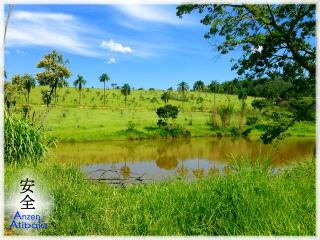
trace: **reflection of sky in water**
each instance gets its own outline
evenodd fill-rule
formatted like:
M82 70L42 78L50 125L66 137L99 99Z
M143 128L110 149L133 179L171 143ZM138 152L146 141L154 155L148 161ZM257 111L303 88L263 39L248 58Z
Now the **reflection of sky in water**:
M157 162L153 160L137 162L117 163L109 164L94 164L82 165L81 170L90 178L98 178L103 172L99 170L118 170L125 166L129 167L131 176L143 176L143 180L149 180L154 181L166 179L173 177L179 176L179 170L182 167L187 170L187 174L183 177L190 178L194 177L193 171L199 169L203 169L205 175L209 174L210 169L216 169L218 175L223 175L225 164L220 162L212 161L205 159L186 159L188 160L179 161L176 166L169 169L163 167L156 164ZM112 172L108 172L103 175L104 178L116 178L120 176L116 173Z

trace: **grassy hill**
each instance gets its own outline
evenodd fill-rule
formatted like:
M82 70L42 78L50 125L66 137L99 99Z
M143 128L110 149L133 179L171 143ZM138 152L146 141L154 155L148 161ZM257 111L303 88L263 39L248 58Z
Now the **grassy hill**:
M77 89L73 88L64 88L57 91L58 99L54 99L52 108L49 113L46 126L52 135L63 141L97 141L109 139L152 138L161 137L161 132L156 124L158 119L156 109L166 104L161 100L161 96L164 91L158 90L132 90L126 103L120 89L106 89L106 105L103 104L103 89L91 88L84 89L82 92L81 104L79 104L79 93ZM218 128L213 131L211 121L211 114L214 104L214 94L216 109L229 103L235 107L231 119L230 127L239 127L240 107L241 102L236 95L215 94L202 92L195 92L191 91L186 94L186 98L180 93L176 91L171 91L171 98L167 104L172 104L178 107L180 111L177 118L174 123L190 131L192 136L215 136L219 131L223 135L229 135L230 131L222 128ZM30 98L30 103L32 107L31 114L35 113L35 119L40 122L47 106L43 104L41 92L42 87L37 87L31 91ZM251 103L254 98L249 96L246 100L246 116L257 116L261 114L256 110L252 109ZM307 124L307 135L311 135L315 128ZM24 96L21 96L16 107L18 110L24 102ZM219 116L217 117L218 125L221 125Z

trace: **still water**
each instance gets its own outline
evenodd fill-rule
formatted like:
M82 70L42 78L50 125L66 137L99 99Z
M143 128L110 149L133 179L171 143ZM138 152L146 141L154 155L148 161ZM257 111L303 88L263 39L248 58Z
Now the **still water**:
M272 165L276 167L284 166L297 161L301 161L313 153L315 142L315 138L291 138L283 140L272 145L263 145L259 139L251 140L240 138L192 138L193 139L157 140L131 141L118 141L75 143L60 143L53 154L54 158L65 163L75 163L80 165L82 171L87 175L89 179L114 179L124 179L137 181L141 178L145 181L155 181L178 176L189 178L200 177L210 174L225 174L230 170L229 165L231 160L244 156L251 159L259 159L269 158Z

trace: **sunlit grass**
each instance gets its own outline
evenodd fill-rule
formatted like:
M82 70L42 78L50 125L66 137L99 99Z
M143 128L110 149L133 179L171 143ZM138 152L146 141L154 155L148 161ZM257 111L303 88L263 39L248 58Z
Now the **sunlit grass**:
M54 196L55 206L49 222L49 229L42 232L43 235L315 235L315 159L309 159L293 167L276 174L271 173L265 165L259 164L254 167L248 167L248 165L238 166L238 170L222 177L218 176L206 177L193 182L186 182L178 179L170 182L129 187L125 189L87 182L77 168L69 165L57 165L49 161L40 165L30 168L45 180L48 190ZM6 166L5 173L6 186L12 181L16 181L15 177L18 169L12 166ZM10 190L6 187L6 193Z
M79 107L78 100L78 91L74 88L64 88L58 90L58 101L53 100L53 106L48 116L46 127L52 135L63 141L96 141L122 139L156 138L161 137L161 133L156 124L158 119L156 113L156 109L166 104L159 98L164 91L156 90L133 90L129 97L126 105L124 101L124 97L119 90L115 89L106 90L107 102L105 106L103 104L103 89L88 89L84 90L82 103ZM230 135L230 129L223 129L219 116L217 116L217 122L220 128L213 130L210 119L213 106L213 94L202 92L190 92L186 95L190 99L186 102L174 100L169 100L169 104L178 106L180 110L178 118L173 122L190 131L192 137L203 136L215 136L219 134L226 136ZM230 127L239 128L239 117L240 101L236 95L216 94L216 108L225 105L230 101L230 104L234 105L234 113L232 114ZM45 107L41 101L41 87L37 87L31 91L31 99L32 111L35 111L35 118L40 122L45 111ZM306 122L301 122L295 124L289 134L295 136L315 136L315 127L314 123ZM251 104L253 97L248 97L246 101L247 107L247 116L261 115L261 113L252 109ZM261 130L254 130L249 134L252 136L261 134ZM130 122L133 125L136 131L126 131ZM173 91L173 95L180 97L179 92ZM23 102L23 98L18 103L17 110ZM200 96L203 100L200 104L197 100Z

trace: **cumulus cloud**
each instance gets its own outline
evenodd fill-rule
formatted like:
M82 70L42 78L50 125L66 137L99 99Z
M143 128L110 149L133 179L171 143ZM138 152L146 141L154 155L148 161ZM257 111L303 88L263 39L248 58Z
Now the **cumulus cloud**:
M131 47L127 46L123 46L122 44L115 42L111 39L108 41L102 41L101 46L102 48L107 49L113 52L127 53L131 53L132 51Z
M109 64L113 64L117 63L117 60L114 58L109 58L107 62Z

